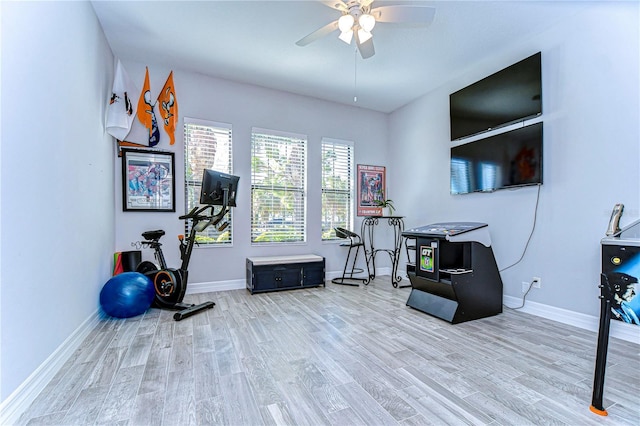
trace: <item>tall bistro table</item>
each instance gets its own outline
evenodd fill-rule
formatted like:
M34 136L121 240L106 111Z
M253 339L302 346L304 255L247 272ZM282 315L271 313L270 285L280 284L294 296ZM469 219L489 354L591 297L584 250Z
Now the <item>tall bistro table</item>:
M377 254L381 252L386 252L390 257L392 264L391 280L393 287L397 288L402 278L398 274L398 267L402 244L402 233L404 229L403 216L365 216L361 226L361 233L364 244L365 258L369 268L369 282L375 278L375 259ZM380 224L385 224L392 228L394 236L393 241L393 248L376 248L374 240L375 230ZM409 287L410 285L400 287Z

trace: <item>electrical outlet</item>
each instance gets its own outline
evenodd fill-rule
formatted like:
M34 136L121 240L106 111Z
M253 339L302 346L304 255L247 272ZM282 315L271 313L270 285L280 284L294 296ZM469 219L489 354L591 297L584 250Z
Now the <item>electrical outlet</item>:
M529 289L531 286L531 289L536 288L541 288L541 278L539 277L533 277L531 281L530 282L524 281L520 284L522 285L521 289L522 293L526 293Z

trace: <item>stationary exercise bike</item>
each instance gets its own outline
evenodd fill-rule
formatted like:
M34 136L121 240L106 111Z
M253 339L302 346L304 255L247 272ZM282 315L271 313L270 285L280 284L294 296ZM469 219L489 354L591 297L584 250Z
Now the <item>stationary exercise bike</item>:
M204 180L201 201L207 201L212 203L201 207L195 207L187 214L179 217L180 220L191 220L190 233L186 239L181 234L179 238L179 249L182 262L180 268L168 268L162 250L162 245L159 240L166 233L162 230L155 230L142 233L143 240L140 244L154 249L154 256L159 266L149 261L143 261L137 266L136 271L144 274L152 280L156 292L153 305L158 308L178 311L173 316L174 320L179 321L207 309L213 308L216 304L210 301L199 304L186 304L182 302L186 292L188 276L188 267L193 248L196 243L196 234L205 230L210 226L217 226L229 211L229 204L235 205L235 189L238 183L236 178L234 187L230 184L222 188L219 180L213 182L215 189L207 196L205 192L206 186L212 182ZM221 231L227 227L229 223L225 222L217 228ZM221 205L220 211L214 215L215 205ZM234 199L228 198L231 192ZM205 178L207 173L212 171L205 170ZM215 195L211 196L216 191Z

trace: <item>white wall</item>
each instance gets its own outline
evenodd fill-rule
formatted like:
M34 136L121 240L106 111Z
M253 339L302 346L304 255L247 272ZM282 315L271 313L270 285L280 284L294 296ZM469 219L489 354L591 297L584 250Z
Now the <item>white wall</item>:
M0 399L4 400L74 332L80 325L98 309L98 293L110 275L114 243L113 180L113 143L103 131L104 110L113 74L113 57L89 2L2 2L2 151L1 183L2 187L1 310L1 364Z
M522 282L537 276L542 278L542 288L529 293L528 300L576 312L597 316L599 312L600 239L604 236L612 206L620 201L626 206L622 226L640 217L640 159L639 16L637 3L598 2L593 4L567 21L536 36L488 55L485 62L470 65L467 70L444 86L393 113L390 118L390 134L394 134L394 148L391 152L391 176L394 182L407 182L407 190L394 197L398 208L407 214L407 227L443 221L475 221L488 223L499 268L507 267L520 258L532 226L538 187L499 191L489 194L449 195L450 142L448 100L449 94L538 51L542 51L544 144L544 184L541 188L536 228L523 261L502 273L505 294L520 298Z
M179 121L176 132L176 143L171 147L163 131L160 144L156 148L174 151L176 155L176 213L123 212L121 194L121 164L116 160L116 250L121 251L132 250L131 242L141 241L141 232L153 229L163 229L166 233L162 240L164 253L169 267L176 267L180 264L177 235L184 233L184 227L178 216L184 214L184 189L183 118L188 117L233 124L233 173L241 177L236 206L234 210L234 247L195 248L189 269L189 282L193 284L245 279L245 258L251 256L312 253L326 256L326 271L340 271L344 264L345 249L334 243L321 243L321 138L326 137L354 141L355 147L356 163L389 166L386 155L387 137L387 115L354 107L346 106L279 91L209 77L181 70L173 70L179 110ZM251 177L250 158L251 130L253 126L308 135L307 160L308 164L307 187L307 243L276 246L252 246L250 239L250 181ZM150 87L154 100L171 70L158 65L149 65ZM125 63L129 76L141 86L144 76L145 64ZM143 249L143 258L153 260L152 250ZM388 260L380 256L380 266L389 265ZM356 218L356 230L360 225L360 218Z

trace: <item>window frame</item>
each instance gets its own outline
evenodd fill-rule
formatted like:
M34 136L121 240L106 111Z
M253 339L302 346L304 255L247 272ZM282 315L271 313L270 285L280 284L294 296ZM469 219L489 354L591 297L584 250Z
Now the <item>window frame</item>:
M187 177L191 168L189 150L191 146L190 143L189 126L195 126L212 129L215 138L216 134L221 134L227 137L228 141L224 142L228 148L228 152L222 156L228 156L227 160L222 160L226 168L216 163L215 156L206 158L213 161L213 163L209 162L202 167L217 170L229 174L233 174L233 129L231 124L209 120L184 117L183 121L184 141L184 197L185 213L189 212L193 207L200 206L199 199L200 191L192 195L195 199L195 204L190 204L190 188L201 188L203 172L202 169L193 172L191 179ZM232 208L225 219L229 225L221 232L210 226L202 232L196 233L196 238L197 244L194 248L227 247L233 247L234 239L234 217ZM185 235L189 235L191 221L185 219ZM220 240L220 237L226 233L230 236L226 239ZM218 212L218 207L213 207Z
M251 212L250 235L251 245L307 244L307 209L308 191L307 187L308 165L308 139L306 135L256 127L251 128L251 179L250 194ZM281 163L268 155L267 151L275 152L279 155L290 155L287 160L295 159L299 161L288 161ZM257 210L260 194L266 202L266 208ZM277 174L276 168L292 171L293 175ZM274 186L274 182L265 184L258 180L279 180L280 184ZM274 209L269 218L260 219L263 214L269 214L269 208ZM276 192L282 195L279 199L274 195ZM295 184L297 172L299 182ZM292 201L288 207L286 201ZM288 235L293 235L293 239L289 239ZM270 162L271 166L266 165Z
M353 231L355 211L355 180L356 176L355 165L355 143L351 141L327 137L323 137L321 141L321 205L321 236L322 242L343 241L335 235L335 227L339 226ZM343 190L333 188L326 188L325 183L326 174L325 165L325 151L326 147L332 147L345 150L347 155L338 158L346 165L347 181L348 188ZM327 230L323 229L325 221L325 195L329 193L336 195L342 194L346 196L348 205L344 206L345 208L347 217L344 223L336 221L331 221L330 229ZM335 177L336 169L332 168L332 176ZM328 234L328 238L324 237Z

